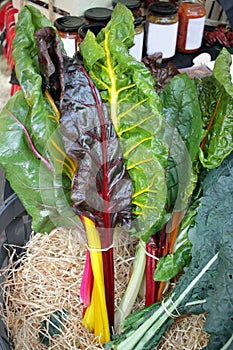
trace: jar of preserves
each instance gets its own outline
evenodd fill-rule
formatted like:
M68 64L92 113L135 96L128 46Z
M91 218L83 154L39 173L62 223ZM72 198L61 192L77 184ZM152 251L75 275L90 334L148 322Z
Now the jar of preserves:
M134 13L139 13L137 14L141 15L141 2L138 0L113 0L112 2L112 6L115 7L117 3L120 3L124 5Z
M129 52L136 60L141 61L142 57L143 48L144 38L144 30L143 17L136 13L134 13L134 45L130 48Z
M95 23L91 24L85 24L79 28L79 32L78 30L79 36L81 41L83 41L85 37L88 30L90 30L96 37L101 30L101 29L105 27L105 25L100 23L98 24Z
M111 9L102 7L96 7L94 8L90 8L85 11L84 14L85 19L88 24L97 23L102 23L107 24L111 18L112 12L113 12Z
M85 22L84 18L80 17L72 16L63 16L65 17L60 17L55 20L54 25L57 29L60 36L63 42L64 46L65 49L68 56L73 57L73 56L78 50L80 39L78 32L79 29Z
M174 56L176 50L176 46L178 27L178 9L174 4L170 2L161 1L149 4L146 21L147 30L146 47L146 51L147 55L151 55L158 52L162 53L163 60L167 60Z
M177 48L178 52L189 53L193 53L198 51L201 47L204 28L206 16L206 10L202 2L202 1L195 0L191 1L179 1L178 5L179 25L178 29Z

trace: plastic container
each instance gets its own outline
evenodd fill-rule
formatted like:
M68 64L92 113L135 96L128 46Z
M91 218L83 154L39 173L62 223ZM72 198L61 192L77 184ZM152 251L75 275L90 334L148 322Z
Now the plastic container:
M60 36L63 42L66 52L69 57L73 57L74 55L78 50L78 49L80 42L80 38L78 32L79 28L86 23L83 17L69 16L65 16L59 18L55 20L54 25L58 30Z
M155 2L149 5L146 20L147 33L146 44L146 54L149 55L160 52L162 53L163 60L167 60L175 55L178 27L178 9L173 3L169 2L162 1L160 2Z
M206 16L206 9L201 1L193 0L195 1L179 1L178 6L179 22L177 44L177 51L185 53L193 53L198 51L201 47L204 28Z
M138 0L113 0L112 2L112 6L115 7L117 3L120 3L124 5L134 13L136 13L140 15L141 15L141 2Z
M14 245L14 249L16 252L15 256L17 259L17 255L23 253L23 249L19 248L25 246L26 242L28 241L32 231L31 228L31 219L25 210L17 195L14 193L4 175L2 168L0 168L0 269L4 268L9 262L9 252L5 249L5 245L9 245ZM2 319L0 317L0 350L12 350L11 344L8 338L8 332ZM0 301L4 307L1 291L0 293ZM1 283L5 282L4 281L0 273ZM9 251L10 247L8 246Z
M96 7L94 8L90 8L85 11L84 14L85 19L88 24L101 23L107 24L111 18L112 12L113 12L111 9L102 7Z
M134 33L135 31L134 40L134 46L131 47L129 51L129 52L136 60L141 61L142 57L143 50L144 36L144 30L143 17L136 13L134 13Z

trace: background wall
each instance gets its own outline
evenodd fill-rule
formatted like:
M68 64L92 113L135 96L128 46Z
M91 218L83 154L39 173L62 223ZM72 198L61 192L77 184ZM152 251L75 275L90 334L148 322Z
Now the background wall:
M85 10L89 8L96 7L111 7L112 5L112 1L110 0L73 0L69 1L65 0L54 0L54 6L69 13L76 16L82 16ZM28 1L17 0L13 0L13 5L15 8L20 9L24 4L28 4L32 5L32 2ZM46 10L42 7L38 7L46 16L47 14ZM43 0L44 3L49 3L49 0ZM36 8L38 6L34 4L33 4Z

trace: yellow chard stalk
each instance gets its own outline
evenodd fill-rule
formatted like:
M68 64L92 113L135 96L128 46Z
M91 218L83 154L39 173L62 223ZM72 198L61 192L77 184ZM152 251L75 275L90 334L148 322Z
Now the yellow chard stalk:
M110 341L110 334L108 318L106 303L105 290L104 278L103 265L102 252L100 251L101 247L98 231L97 231L94 223L88 218L84 218L88 243L90 250L91 263L94 277L93 287L91 301L90 305L87 308L83 319L83 323L90 331L94 331L95 336L100 338L100 341L103 343Z

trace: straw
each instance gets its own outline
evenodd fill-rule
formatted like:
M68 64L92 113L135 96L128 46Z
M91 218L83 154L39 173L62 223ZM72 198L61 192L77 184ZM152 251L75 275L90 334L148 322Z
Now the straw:
M27 245L25 254L17 258L17 262L13 262L16 252L11 253L9 266L3 272L6 281L2 287L5 304L1 311L12 342L14 350L50 350L55 349L59 350L74 349L88 350L103 349L103 347L97 339L82 326L82 316L83 308L80 299L79 290L85 262L86 250L86 244L78 232L59 228L54 230L49 234L33 234ZM169 331L164 336L157 349L166 350L170 349L195 350L202 349L209 339L202 329L204 322L204 315L196 316L190 315L185 318L179 317ZM115 298L116 308L120 302L132 272L135 251L138 240L119 230L114 241L115 289ZM62 327L58 327L58 334L52 337L44 328L49 346L42 343L39 336L43 320L48 325L57 312L66 312L61 322ZM143 297L138 297L133 310L143 307L144 301ZM57 323L53 324L57 328Z

